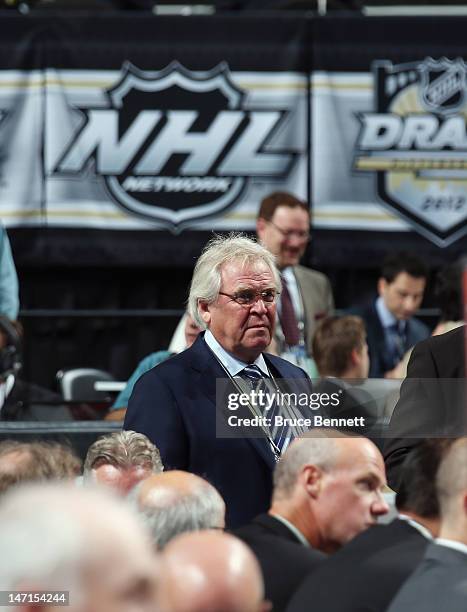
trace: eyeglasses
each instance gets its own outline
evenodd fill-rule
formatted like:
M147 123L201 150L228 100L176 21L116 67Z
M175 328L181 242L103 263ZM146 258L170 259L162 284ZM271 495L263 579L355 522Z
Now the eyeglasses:
M245 290L240 290L233 294L228 294L223 292L219 292L219 295L224 295L242 306L251 306L261 299L266 307L271 307L275 302L279 293L274 289L268 289L260 291L256 291L252 289L243 289Z
M291 238L295 237L302 241L308 241L310 238L310 234L308 230L285 230L279 227L273 222L269 221L270 224L287 240L291 239Z

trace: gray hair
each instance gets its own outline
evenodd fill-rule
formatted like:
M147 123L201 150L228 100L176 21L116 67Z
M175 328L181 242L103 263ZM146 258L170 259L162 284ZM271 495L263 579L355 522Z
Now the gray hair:
M11 487L26 482L73 479L81 473L81 461L70 447L62 445L56 442L37 441L29 442L20 442L13 440L7 440L0 443L0 495L5 493Z
M151 499L151 505L142 504L138 499L145 481L140 482L130 493L128 497L128 502L142 517L146 527L150 532L154 544L157 549L161 550L178 534L209 529L219 529L224 527L225 521L225 502L215 487L200 478L196 485L191 487L189 492L172 491L167 490L167 495L158 496L156 501Z
M227 263L238 261L245 265L250 265L259 262L264 262L270 269L274 279L276 290L281 292L281 284L280 275L276 267L274 256L264 247L254 240L243 234L233 233L226 236L216 236L208 242L195 266L191 283L188 302L188 310L198 327L205 330L206 324L198 313L198 303L202 301L208 303L214 302L218 297L221 286L221 277L222 267Z
M436 479L436 488L439 501L441 518L444 520L448 517L454 520L457 518L454 513L458 496L467 490L467 438L464 437L457 440L450 446L440 464Z
M313 465L319 467L324 470L329 470L333 468L337 462L340 450L335 438L322 435L315 437L306 437L295 440L286 451L277 464L274 472L273 479L274 488L273 493L273 499L275 500L289 496L293 491L298 477L304 466L309 465Z
M89 447L84 464L84 476L86 480L89 477L92 469L104 464L109 464L122 469L128 469L134 467L146 467L150 469L155 473L163 472L163 466L159 450L144 434L129 430L127 431L121 431L102 436Z

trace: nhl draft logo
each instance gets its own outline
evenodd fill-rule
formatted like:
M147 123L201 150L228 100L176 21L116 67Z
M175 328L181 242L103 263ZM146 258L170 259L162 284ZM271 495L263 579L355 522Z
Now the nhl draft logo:
M391 209L411 223L415 229L440 246L447 246L467 233L467 139L466 126L467 106L466 102L467 66L462 59L451 60L444 58L437 60L428 57L425 61L395 65L387 61L378 61L373 65L376 93L376 112L359 113L360 128L355 151L354 170L376 173L378 195Z
M460 108L464 101L466 85L466 67L463 61L459 60L452 62L446 59L439 61L435 61L430 58L423 63L420 68L422 80L422 92L423 102L426 108L438 113L448 113Z
M177 232L197 220L220 214L236 203L251 179L262 177L271 179L287 176L297 154L273 147L274 135L286 118L287 110L252 108L246 105L246 93L233 83L227 65L223 63L208 71L189 71L177 62L173 62L161 71L143 71L128 63L123 66L120 80L106 92L108 108L79 108L85 119L68 144L55 169L55 173L63 176L84 173L91 165L96 175L102 178L113 200L129 212L158 222Z

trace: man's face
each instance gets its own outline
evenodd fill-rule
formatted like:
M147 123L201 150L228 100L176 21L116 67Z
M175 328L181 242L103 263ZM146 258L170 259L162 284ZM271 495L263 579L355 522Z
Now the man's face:
M377 517L388 512L388 507L382 496L382 490L386 482L384 462L377 448L368 440L355 438L350 440L342 449L334 468L322 473L319 497L316 505L323 548L326 552L333 552L344 545L359 533L376 523Z
M399 320L406 320L413 316L419 307L422 301L426 283L425 278L420 278L414 277L404 272L400 272L392 282L387 282L384 278L380 278L378 282L378 294L383 297L384 302L389 311Z
M304 253L309 238L310 222L309 214L303 209L299 207L278 206L270 222L260 218L257 221L257 234L261 242L270 252L276 256L276 262L279 269L297 265Z
M185 334L186 347L189 348L193 344L200 332L200 328L196 324L191 316L187 313L184 332Z
M97 467L92 469L93 478L95 482L101 485L112 488L116 492L123 497L127 495L136 484L149 477L152 473L152 469L144 466L136 466L126 469L116 467L110 464L102 464Z
M95 562L89 567L89 571L85 577L86 599L88 603L86 612L156 612L156 585L157 565L149 541L138 532L131 532L106 534L99 544L100 549L96 554Z
M270 344L274 328L276 308L276 303L266 303L259 299L249 306L240 305L234 300L226 295L219 295L216 301L210 304L200 303L200 309L203 319L214 336L223 348L242 361L250 363L256 359L263 350ZM276 288L273 275L266 263L259 261L252 265L243 265L239 262L234 261L223 266L221 273L221 293L225 293L231 296L242 290L248 289L256 291L262 291Z

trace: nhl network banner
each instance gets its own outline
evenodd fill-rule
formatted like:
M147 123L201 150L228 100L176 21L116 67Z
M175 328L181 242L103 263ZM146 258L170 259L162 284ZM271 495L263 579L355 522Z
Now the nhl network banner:
M465 249L467 238L467 140L465 122L467 110L467 56L462 23L439 19L436 29L425 20L314 19L273 16L184 20L126 18L74 21L74 30L44 18L5 19L0 26L6 37L0 56L0 216L10 228L50 228L49 241L56 240L60 229L62 243L53 252L63 252L65 229L83 244L87 231L98 231L89 242L90 253L111 252L116 262L126 259L139 266L143 261L191 256L212 230L253 230L259 201L273 190L291 191L312 205L315 244L322 265L347 261L348 253L366 263L371 252L392 248L396 237L404 247L455 255ZM337 248L322 248L330 236ZM192 239L197 247L186 252ZM134 232L140 241L135 249Z
M165 54L159 52L160 39L151 45L155 32L141 30L141 46L148 45L149 54L136 47L130 55L124 43L108 42L115 68L109 69L105 51L95 56L92 69L78 60L88 41L74 42L78 65L13 71L0 69L0 137L3 153L0 189L1 215L8 224L47 225L51 227L80 227L119 230L165 229L176 236L186 229L253 229L258 202L273 189L290 190L306 200L309 162L307 121L308 77L297 61L283 53L280 67L251 55L248 65L244 66L241 34L227 54L218 52L215 37L203 47L199 40L189 60L176 50L187 42L174 40L173 56L166 56L170 40L165 32ZM65 30L57 56L70 44ZM41 45L35 45L30 52L41 58ZM300 33L301 26L292 30L291 42ZM104 19L101 33L104 41L108 33ZM135 39L127 16L129 40ZM51 43L55 32L50 30Z
M306 118L306 97L305 76L292 73L232 72L224 61L209 70L190 70L176 60L160 70L142 70L130 62L125 62L119 71L91 70L48 70L14 74L5 71L0 74L0 103L3 115L0 125L0 138L8 144L8 154L3 163L3 179L0 189L3 217L18 220L25 215L29 223L40 223L43 213L39 202L44 198L48 225L67 225L122 229L144 228L149 223L178 233L185 228L205 226L223 228L250 225L261 196L276 187L296 192L305 199L307 170L306 137L298 128ZM31 180L25 182L22 177L26 166L31 174ZM24 158L26 133L30 145Z

